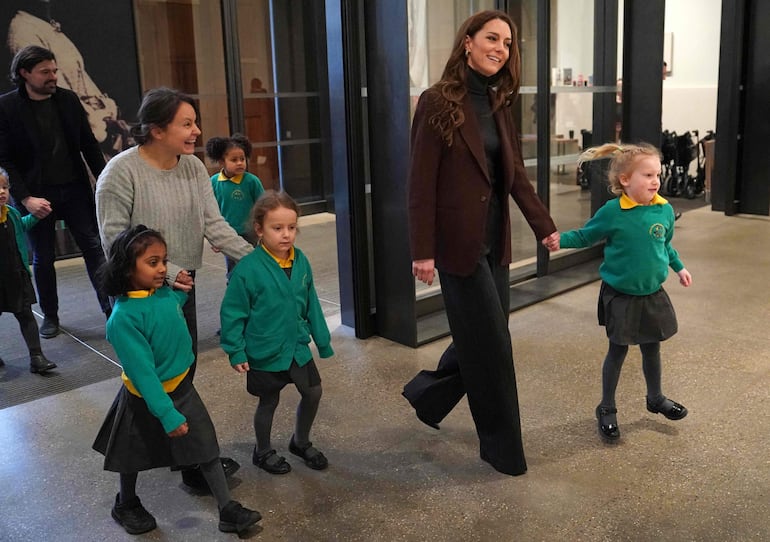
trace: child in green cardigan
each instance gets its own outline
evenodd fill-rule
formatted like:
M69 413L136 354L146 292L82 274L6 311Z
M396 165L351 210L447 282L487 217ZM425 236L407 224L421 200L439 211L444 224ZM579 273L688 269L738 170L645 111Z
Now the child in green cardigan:
M671 301L662 286L667 277L669 267L676 272L683 287L691 286L692 278L671 244L674 231L675 214L671 205L659 195L661 167L659 150L648 144L633 145L612 143L589 149L581 155L581 160L611 157L608 176L611 190L620 197L607 202L582 228L562 233L560 237L560 247L583 248L605 240L604 259L599 269L602 282L599 295L598 314L600 325L605 326L609 342L609 350L602 369L603 399L596 409L599 434L612 442L620 437L616 414L615 393L628 345L639 344L642 355L642 366L647 388L646 405L649 412L661 414L671 420L681 420L688 412L684 406L667 398L661 391L660 342L677 333L677 320Z
M22 217L17 209L7 205L9 198L9 182L8 173L0 167L0 312L11 312L18 322L24 339L29 351L31 372L42 374L58 366L46 358L42 352L37 323L30 307L37 301L31 281L28 260L28 249L24 233L38 223L39 218L29 213ZM6 365L0 357L0 368ZM43 217L50 213L50 208L46 209Z
M190 368L194 360L192 341L181 309L188 294L166 286L167 262L167 246L160 232L138 225L119 233L110 247L108 258L100 273L105 293L117 298L107 325L107 338L113 346L123 368L122 384L92 447L105 456L104 469L120 474L120 491L116 496L111 515L129 534L140 534L156 528L155 518L144 508L136 494L137 472L160 467L180 467L198 465L219 507L219 531L243 533L261 519L259 512L245 508L231 498L220 459L216 433L208 412L193 384Z
M309 436L322 394L321 379L309 346L312 337L322 358L333 356L329 331L314 287L311 266L301 250L294 246L298 228L299 206L286 193L267 190L254 205L251 216L260 246L242 259L233 271L221 307L221 346L228 355L232 366L238 373L247 373L247 391L260 398L254 417L254 428L257 442L252 459L254 464L272 474L285 474L291 470L290 464L272 448L270 437L274 413L279 401L280 392L288 383L293 383L301 395L294 431L288 446L291 453L303 459L310 468L323 471L328 465L326 457L311 444Z

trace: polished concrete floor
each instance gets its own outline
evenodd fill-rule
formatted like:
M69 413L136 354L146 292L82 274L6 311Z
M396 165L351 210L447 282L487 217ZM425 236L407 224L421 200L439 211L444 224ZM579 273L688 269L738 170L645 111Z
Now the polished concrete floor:
M322 294L337 355L319 363L325 392L311 438L331 461L328 471L311 471L287 452L298 394L287 388L276 416L272 439L294 468L287 476L273 476L252 466L254 398L247 394L242 377L231 370L216 342L216 311L224 285L221 257L208 253L200 279L201 351L196 385L215 422L223 454L236 458L243 465L232 481L233 497L260 510L265 519L246 539L270 541L770 541L770 462L767 451L770 434L770 343L766 326L770 318L767 278L770 261L770 220L757 217L728 217L704 208L687 212L677 224L675 245L695 280L691 288L681 288L673 276L666 285L677 311L681 332L663 344L664 392L690 409L689 417L676 423L646 412L639 351L630 352L617 393L622 438L615 446L600 441L593 412L600 396L600 368L606 346L603 330L595 324L596 282L511 314L510 318L528 472L519 478L499 474L478 458L478 441L464 400L436 431L418 422L400 393L403 384L421 368L433 368L448 338L413 350L379 338L358 341L349 328L341 326L333 294ZM96 431L120 384L110 347L102 339L104 325L78 259L60 262L60 287L68 304L61 315L66 334L44 342L45 351L59 363L59 370L40 380L54 388L83 358L94 357L115 375L0 410L0 541L118 541L122 540L205 541L236 539L218 531L214 500L185 490L178 475L162 468L139 475L139 495L159 522L156 531L137 537L128 536L109 516L117 486L116 475L103 471L100 456L89 448ZM0 370L0 381L26 381L24 348L14 320L7 314L0 316L0 354L9 366ZM312 225L302 232L307 245L312 244Z

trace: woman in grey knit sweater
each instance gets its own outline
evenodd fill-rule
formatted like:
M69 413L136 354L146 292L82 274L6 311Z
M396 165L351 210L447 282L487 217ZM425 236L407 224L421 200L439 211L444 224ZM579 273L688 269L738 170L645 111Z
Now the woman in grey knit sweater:
M146 92L137 115L139 123L133 128L133 137L138 144L111 159L99 177L96 190L97 218L102 244L106 250L121 231L141 223L161 232L168 244L168 282L189 291L193 284L194 271L202 266L203 240L207 240L229 257L238 260L254 248L237 234L222 217L212 191L209 174L201 160L194 156L195 143L201 132L196 123L197 117L194 100L178 91L166 88L157 88ZM194 288L184 309L196 353L196 342L195 299Z
M195 143L201 132L197 124L197 109L191 97L170 88L155 88L145 94L137 114L138 124L131 129L137 145L111 158L99 177L96 187L97 220L102 244L106 251L119 233L138 224L143 224L162 233L167 243L168 254L167 277L169 284L189 292L183 311L192 340L194 353L197 360L197 324L194 282L195 270L202 266L203 242L205 238L227 256L237 261L253 250L252 246L236 233L222 217L211 187L210 177L203 163L194 155ZM198 470L183 470L183 480L188 485L204 489L206 485ZM224 472L229 476L237 470L238 463L223 457ZM194 361L190 371L192 376L197 365Z

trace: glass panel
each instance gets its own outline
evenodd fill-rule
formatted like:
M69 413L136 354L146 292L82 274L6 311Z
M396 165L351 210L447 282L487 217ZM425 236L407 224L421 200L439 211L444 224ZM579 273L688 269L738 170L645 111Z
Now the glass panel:
M590 215L590 190L581 184L577 171L577 159L584 144L590 144L590 133L593 127L593 46L594 0L552 0L551 87L552 95L550 190L551 214L561 230L572 229L583 225Z
M210 137L229 133L229 118L226 95L226 86L221 18L221 4L219 0L136 0L134 4L137 44L142 91L161 86L173 87L193 96L198 102L202 135L198 142L204 142ZM202 146L196 154L203 158Z
M317 41L323 39L323 30L317 23L324 20L322 2L303 2L299 0L283 0L279 2L264 0L238 0L239 47L241 58L241 77L243 82L245 131L254 146L250 168L262 181L266 188L283 188L300 202L325 200L323 172L320 159L321 115L319 103L319 70L324 67L319 63Z
M273 52L271 38L269 0L239 0L236 4L241 68L241 76L243 88L244 132L254 146L248 170L259 177L265 188L280 188L277 143L275 97L272 64Z
M309 143L311 144L286 145L281 148L281 160L284 185L291 188L286 190L300 204L318 200L319 189L323 184L321 162L321 143Z
M518 122L522 153L528 177L534 188L538 174L537 157L537 135L538 131L536 90L537 80L537 0L524 0L511 10L511 15L518 27L521 62L521 85L519 98L513 103L514 117ZM511 223L512 267L533 263L536 257L537 247L531 228L514 202L509 198L509 204Z

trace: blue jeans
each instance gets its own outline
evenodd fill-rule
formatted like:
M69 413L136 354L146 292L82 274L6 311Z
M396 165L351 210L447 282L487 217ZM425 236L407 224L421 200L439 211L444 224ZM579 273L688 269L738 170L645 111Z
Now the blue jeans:
M33 253L33 273L37 289L39 304L45 316L49 318L58 319L58 295L56 281L55 261L56 221L63 220L73 237L83 256L89 278L94 288L102 312L108 313L110 309L109 298L101 293L97 280L97 271L105 260L99 237L95 211L94 195L90 187L84 183L68 183L70 184L45 186L39 195L51 202L52 212L26 233ZM20 211L24 214L29 214L22 205Z

